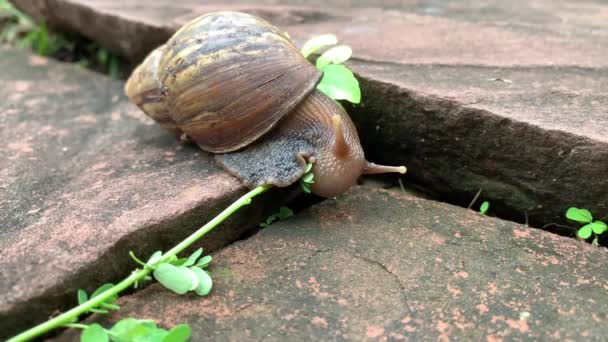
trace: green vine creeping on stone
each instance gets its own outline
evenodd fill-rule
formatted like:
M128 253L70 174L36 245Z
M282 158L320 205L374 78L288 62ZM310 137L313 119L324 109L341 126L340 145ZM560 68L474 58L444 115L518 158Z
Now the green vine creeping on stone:
M594 237L593 244L598 245L597 236L605 232L608 228L607 224L602 221L598 220L593 221L593 217L590 211L586 209L582 209L571 207L566 211L566 217L571 220L578 222L584 225L578 229L577 236L582 239L588 239L593 233Z
M323 72L323 76L320 82L317 86L317 89L335 100L345 100L356 104L360 103L361 95L359 84L353 73L347 67L342 64L352 57L352 51L350 47L343 45L339 45L330 48L318 57L316 61L316 68ZM327 34L312 38L303 45L301 49L302 54L307 58L312 54L323 48L338 44L338 40L336 36L331 34Z
M96 324L89 325L76 323L81 315L91 312L114 310L118 308L114 303L119 293L143 280L152 273L161 284L175 292L183 292L194 291L200 295L205 295L211 288L211 280L203 269L211 262L211 257L207 256L199 259L203 249L198 250L188 257L180 259L176 256L202 237L243 206L249 205L254 197L268 191L272 186L266 185L255 188L244 195L206 224L164 254L156 251L145 264L131 253L129 254L144 267L135 270L126 278L114 285L106 284L102 286L92 294L89 298L83 290L78 293L79 305L34 327L11 338L6 342L17 342L28 341L41 336L55 329L67 327L84 329L82 339L86 342L117 341L154 341L173 342L186 341L190 333L190 328L184 325L178 326L167 332L156 327L150 321L139 321L132 318L123 319L111 329L107 330ZM131 332L118 335L119 327ZM145 335L135 335L141 333Z

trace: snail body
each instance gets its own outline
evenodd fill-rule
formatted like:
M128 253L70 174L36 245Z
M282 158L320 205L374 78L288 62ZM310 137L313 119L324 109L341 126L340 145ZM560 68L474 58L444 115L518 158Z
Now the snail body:
M325 197L334 196L346 190L364 173L405 172L405 167L380 166L366 161L354 124L339 104L315 89L323 74L309 63L284 33L263 20L251 15L235 12L217 12L201 16L182 27L168 42L151 52L141 65L137 67L127 82L125 90L130 99L164 128L179 137L186 137L208 152L212 152L220 166L238 178L248 187L271 184L281 187L295 183L305 171L307 162L312 162L315 182L311 188L313 193Z

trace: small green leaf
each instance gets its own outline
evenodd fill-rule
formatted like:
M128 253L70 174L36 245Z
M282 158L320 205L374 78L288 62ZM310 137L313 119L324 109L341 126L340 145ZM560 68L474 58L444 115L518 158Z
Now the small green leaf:
M140 323L139 324L147 328L157 328L157 327L156 323L152 320L136 320Z
M488 212L490 205L491 204L487 201L483 201L480 207L480 214L484 215Z
M208 273L201 269L197 267L192 267L191 270L195 273L198 278L199 283L197 287L194 291L200 296L204 296L208 295L212 288L213 283L211 278Z
M587 224L579 229L577 233L578 237L584 239L586 239L590 237L592 232L591 224Z
M336 36L332 34L325 34L318 36L314 37L306 42L301 49L301 53L307 58L311 54L326 46L334 45L338 43L338 40Z
M175 266L181 266L185 264L187 262L188 258L178 258L174 259L169 263Z
M170 330L168 334L162 339L162 342L187 342L191 335L191 328L186 324L182 324L177 326Z
M263 222L258 225L262 228L265 228L269 226L269 224Z
M111 55L109 61L108 69L108 73L112 79L117 80L119 76L119 58L115 55Z
M591 228L594 233L599 235L606 231L608 228L608 226L603 221L599 221L599 220L591 223Z
M324 52L316 61L316 65L317 69L322 70L329 64L339 64L343 63L349 59L352 55L352 49L348 46L344 45L340 45L331 48Z
M110 340L107 331L100 325L95 323L95 324L90 325L85 329L83 331L80 337L80 342L109 342Z
M105 66L108 61L109 55L107 50L103 49L99 49L96 55L98 63Z
M184 266L180 266L179 268L184 272L189 274L190 278L191 276L192 283L189 289L189 291L192 291L198 287L199 283L199 279L196 273L189 268Z
M277 220L277 215L273 214L274 215L269 216L266 221L267 224L269 225L275 221Z
M293 216L293 211L287 207L283 206L281 207L280 207L278 215L280 220L283 220L292 216Z
M46 56L48 55L48 32L45 25L41 25L38 29L37 33L36 46L36 50L39 55Z
M312 173L307 173L302 176L301 180L306 183L310 183L312 182L314 178L314 174Z
M102 308L110 310L119 310L120 308L121 307L115 304L105 303L101 303L100 306Z
M156 323L146 320L139 320L132 318L125 318L114 325L110 331L112 334L113 340L121 342L156 342L156 341L160 342L168 333L164 330L156 327Z
M209 265L212 261L212 256L208 255L200 259L199 260L195 266L202 268L205 268L209 266Z
M146 263L142 261L136 256L132 250L129 251L129 256L137 263L145 267L146 265Z
M361 94L358 81L350 70L343 65L339 64L335 65L331 64L324 68L323 73L323 77L320 83L318 84L317 89L333 99L338 100L347 100L353 103L360 103Z
M163 254L162 251L157 251L153 253L146 263L146 265L150 266L151 267L161 259Z
M95 313L104 314L108 314L109 312L108 310L95 308L90 308L88 311Z
M99 295L113 287L114 285L110 283L107 283L101 286L92 293L90 298L93 298Z
M178 267L168 263L160 263L156 268L153 274L156 279L160 283L166 288L178 294L183 294L189 291L192 286L193 281L190 272L184 271Z
M187 261L182 265L185 266L191 266L195 264L198 259L201 255L204 249L200 248L198 249L188 257Z
M305 174L310 172L312 169L313 165L312 163L308 163L306 167L304 174L305 172Z
M573 207L572 207L567 210L566 215L567 218L581 223L590 223L594 220L593 219L591 212L586 209L581 209Z
M304 193L310 194L311 192L310 185L306 183L302 182L299 182L300 187Z
M169 259L165 262L172 264L177 263L179 259L178 258L175 254L171 254L169 257Z
M82 289L79 289L77 293L78 303L79 305L82 304L88 300L88 296L86 292Z

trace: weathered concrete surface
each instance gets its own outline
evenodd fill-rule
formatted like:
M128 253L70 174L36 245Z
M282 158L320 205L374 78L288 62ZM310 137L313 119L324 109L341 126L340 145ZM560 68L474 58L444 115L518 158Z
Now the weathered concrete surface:
M364 186L357 187L335 200L327 200L283 222L272 225L250 238L231 245L217 253L211 268L215 283L212 295L202 299L194 295L177 296L155 284L121 300L122 310L107 317L94 316L93 319L108 325L122 317L152 319L166 326L189 322L193 330L193 340L234 341L322 341L367 340L371 341L436 340L494 341L509 340L578 340L601 341L608 333L605 322L608 317L608 273L604 262L608 256L606 249L593 247L585 243L498 219L484 217L472 211L391 191ZM63 336L63 340L75 340L71 332Z
M72 66L68 66L11 50L0 50L0 137L3 142L0 152L0 283L0 340L51 315L53 311L74 305L77 288L91 289L109 281L115 281L136 266L126 254L132 249L141 257L145 257L155 250L168 248L207 221L245 191L238 180L217 169L210 158L197 148L179 143L150 121L122 96L122 83L111 81L106 77ZM245 227L262 217L263 201L256 201L257 205L243 211L222 228L210 234L203 244L207 249L216 249L240 237Z
M315 1L316 7L268 6L276 1L262 1L265 5L244 5L232 0L230 5L201 5L195 0L178 2L155 0L143 5L136 1L51 0L36 2L14 0L20 7L53 25L80 32L134 58L139 58L153 47L163 42L180 25L197 15L219 9L241 10L259 15L283 27L299 42L317 33L333 32L354 49L354 59L350 64L362 82L363 104L351 111L357 123L369 158L380 162L408 164L410 171L407 180L423 186L443 199L457 203L468 203L480 187L497 213L523 219L526 212L533 223L542 224L559 220L568 206L587 207L599 216L608 212L608 127L608 7L607 3L599 1L483 1L440 2L436 1L383 1L385 9L369 8L369 1L337 1L334 6L346 8L328 9L323 1ZM299 4L299 1L278 1L282 4Z

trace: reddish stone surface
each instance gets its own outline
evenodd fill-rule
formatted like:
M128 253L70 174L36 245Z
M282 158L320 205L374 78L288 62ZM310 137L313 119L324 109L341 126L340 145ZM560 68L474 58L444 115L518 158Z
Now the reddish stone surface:
M358 59L391 63L420 64L452 64L506 66L519 65L550 65L607 66L608 62L604 57L608 48L600 44L608 33L605 20L608 15L608 6L596 1L588 1L583 4L575 5L568 1L542 0L532 6L526 1L519 1L519 6L492 0L481 6L477 1L461 1L455 4L427 3L420 1L404 1L384 4L386 9L373 8L379 6L371 1L347 1L327 3L321 1L307 2L308 6L293 5L302 2L285 0L257 1L255 5L244 1L225 1L213 4L203 4L196 0L179 1L159 0L148 1L144 4L136 0L47 0L35 2L23 0L12 0L19 8L54 27L78 31L132 58L140 59L155 46L162 44L177 28L198 15L219 10L237 10L257 15L287 29L294 38L299 39L322 33L333 32L343 41L352 46Z
M92 290L103 283L117 280L136 266L127 255L130 249L143 258L157 250L166 250L215 215L245 191L237 179L218 169L208 155L193 146L181 144L167 134L127 101L122 92L123 85L104 76L12 50L0 50L0 136L4 146L0 150L0 281L0 340L51 315L54 311L74 305L77 288ZM261 220L264 203L261 199L205 238L203 245L209 250L216 249L240 237L244 229Z
M434 2L424 1L387 1L380 10L368 1L337 1L329 9L324 1L308 2L310 7L294 6L298 1L264 1L259 5L239 4L238 0L220 5L202 5L197 1L152 0L144 5L137 1L50 0L38 2L14 0L20 7L55 26L80 32L134 59L140 58L153 47L162 43L183 23L200 14L221 9L240 10L258 15L284 28L299 42L318 33L333 32L354 49L354 59L350 64L362 82L363 103L351 111L359 128L368 157L379 162L408 165L410 172L406 179L450 202L468 204L478 189L483 189L483 199L491 200L495 211L501 215L523 221L526 215L537 225L563 220L563 214L569 206L587 207L600 217L608 212L608 141L607 137L608 71L608 5L600 1L483 1Z
M122 317L152 319L167 327L186 322L193 328L193 340L242 341L286 341L368 340L373 341L429 340L602 340L608 333L605 322L608 317L608 275L604 262L608 256L606 249L509 222L483 216L468 210L388 190L361 186L334 200L327 200L283 222L274 224L248 239L231 245L216 254L211 268L215 285L210 297L202 298L192 295L175 295L156 284L120 300L121 310L109 316L92 316L93 320L109 325ZM74 340L75 336L70 332L58 340Z

